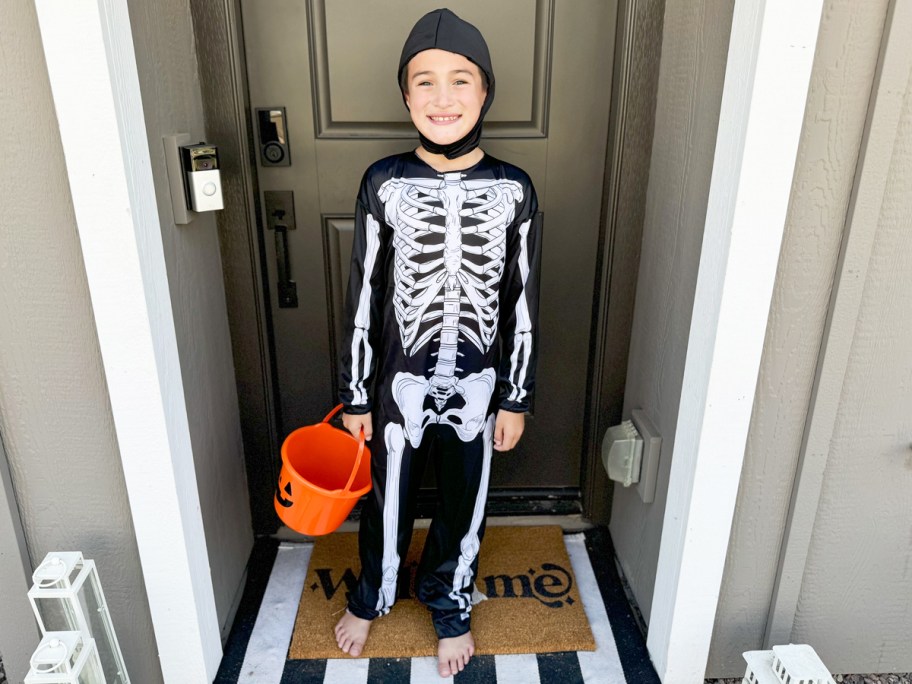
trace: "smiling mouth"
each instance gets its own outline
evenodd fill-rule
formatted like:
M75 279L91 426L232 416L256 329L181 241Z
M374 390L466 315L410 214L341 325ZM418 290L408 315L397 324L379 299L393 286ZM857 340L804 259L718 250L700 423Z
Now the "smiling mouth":
M447 125L458 121L461 115L446 115L444 116L428 116L431 122L437 125Z

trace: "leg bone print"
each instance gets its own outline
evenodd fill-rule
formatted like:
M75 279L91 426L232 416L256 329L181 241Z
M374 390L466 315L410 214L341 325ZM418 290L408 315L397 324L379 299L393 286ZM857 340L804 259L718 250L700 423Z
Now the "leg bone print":
M464 442L473 439L483 428L487 404L494 389L495 373L491 368L459 378L457 343L462 335L484 354L496 340L498 316L497 286L504 270L506 230L514 218L516 203L522 201L522 187L518 182L499 179L465 181L460 172L444 173L441 179L393 178L381 185L379 196L384 203L386 222L394 228L395 309L404 351L412 355L432 339L440 339L437 360L431 378L398 372L393 383L394 396L406 421L405 430L410 442L417 447L427 421L451 424ZM455 393L462 397L466 405L439 413L422 409L424 396L431 395L439 412ZM474 235L473 244L465 244L464 236Z

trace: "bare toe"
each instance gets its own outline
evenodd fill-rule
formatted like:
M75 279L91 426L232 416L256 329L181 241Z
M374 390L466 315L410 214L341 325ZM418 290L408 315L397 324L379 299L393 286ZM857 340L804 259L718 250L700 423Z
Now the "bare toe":
M339 648L345 653L355 657L359 656L362 652L367 639L370 627L370 621L359 618L346 610L346 612L336 625L334 631Z
M470 631L457 637L440 639L438 650L438 672L441 677L448 677L463 671L474 653L474 640Z

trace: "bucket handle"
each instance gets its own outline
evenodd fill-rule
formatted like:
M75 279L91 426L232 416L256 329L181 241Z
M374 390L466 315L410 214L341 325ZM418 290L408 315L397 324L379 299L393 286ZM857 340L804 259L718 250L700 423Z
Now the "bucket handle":
M343 404L340 403L331 410L325 417L322 422L327 423L343 408Z
M362 427L358 439L359 446L355 462L349 479L346 485L342 491L346 492L350 491L356 476L359 470L363 455L365 444L364 431ZM327 423L343 408L343 404L340 403L331 410L329 414L324 418L322 422Z

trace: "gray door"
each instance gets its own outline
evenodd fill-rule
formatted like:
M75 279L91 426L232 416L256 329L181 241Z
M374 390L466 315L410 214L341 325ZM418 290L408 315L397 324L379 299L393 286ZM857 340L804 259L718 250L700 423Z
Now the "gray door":
M257 158L280 404L280 436L321 418L335 402L335 356L351 246L354 200L362 173L377 158L416 147L417 140L398 91L395 74L402 42L416 19L440 3L420 0L243 0L242 11L251 108L285 108L289 165L270 166ZM579 488L589 351L613 61L616 3L602 0L454 0L448 7L481 29L490 45L498 92L486 120L483 150L526 169L534 181L545 218L542 274L541 341L535 404L519 447L510 454L495 454L491 486L496 489ZM285 229L292 211L281 206L279 231L274 230L275 191L293 192L294 228ZM250 112L257 143L261 142L255 112Z

